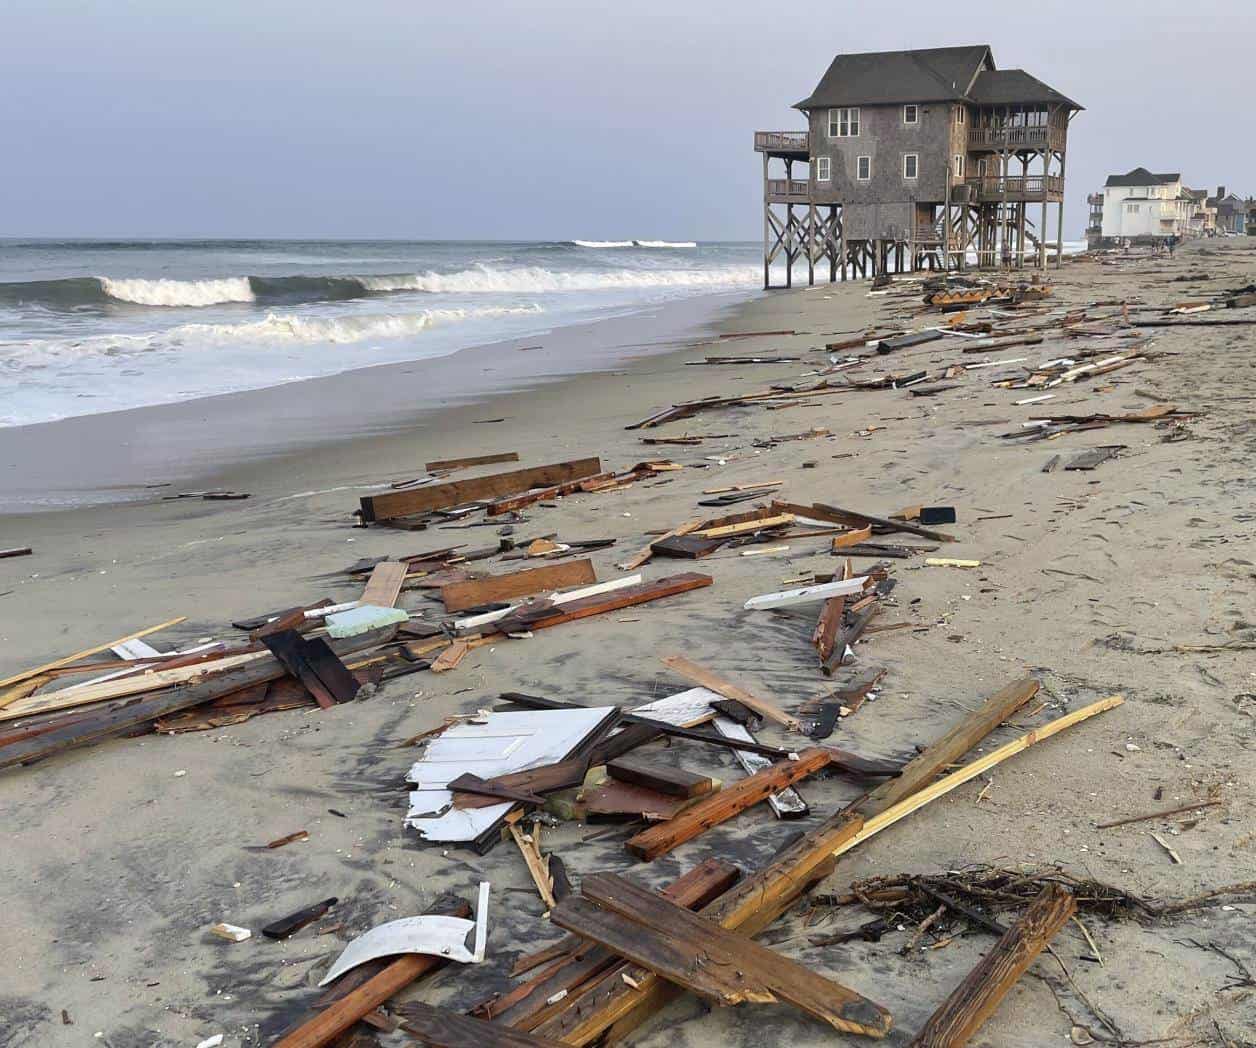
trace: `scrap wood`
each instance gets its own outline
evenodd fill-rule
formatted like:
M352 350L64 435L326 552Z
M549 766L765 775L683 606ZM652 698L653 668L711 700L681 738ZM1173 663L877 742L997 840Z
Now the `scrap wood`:
M468 773L464 773L450 782L448 787L454 792L454 807L461 809L488 807L498 804L512 793L517 801L520 795L533 797L581 785L591 762L586 757L577 756L525 771L502 774L489 779L481 779L477 775L477 793L467 792Z
M831 547L834 552L849 546L861 544L871 539L872 529L870 524L860 528L853 528L833 537Z
M441 470L449 471L476 466L519 461L519 456L517 452L507 452L427 462L424 468L429 471Z
M539 502L586 490L597 490L601 485L616 482L618 474L607 472L581 477L558 484L544 487L534 487L527 491L497 499L489 503L485 508L486 515L490 517L516 511Z
M0 680L0 687L5 687L44 673L76 662L111 649L115 645L146 636L185 622L187 616L181 616L146 628L105 643L15 674Z
M1114 820L1096 825L1095 829L1107 829L1144 821L1152 820L1221 805L1222 800L1207 800L1166 810Z
M498 576L488 576L478 580L453 582L441 587L441 597L447 611L458 611L498 601L505 601L545 591L592 584L597 582L592 562L586 558L524 570Z
M738 702L764 717L792 730L802 730L797 720L782 710L773 702L763 699L728 681L711 671L680 655L669 655L662 658L662 663L674 672L698 685Z
M695 531L698 536L709 538L717 538L728 537L781 527L793 523L795 518L790 514L781 514L773 516L765 516L758 514L748 520L724 525L703 528Z
M845 596L835 596L825 600L811 638L811 643L815 648L822 663L826 662L834 650L837 634L842 624L845 610Z
M774 860L703 910L704 915L726 927L754 936L775 922L812 883L832 872L834 852L861 830L864 818L885 812L930 781L975 746L1038 691L1038 683L1028 677L1004 688L911 761L896 778L882 784L851 808L839 812L777 854ZM539 1031L571 1045L589 1045L606 1034L612 1039L622 1038L683 991L639 966L632 971L634 986L604 979L570 1000L569 1007L540 1027Z
M10 558L30 555L34 552L31 547L13 547L15 548L0 549L0 559Z
M330 1044L362 1018L411 984L421 976L442 966L445 962L442 958L419 954L404 954L391 961L382 960L370 962L347 973L320 997L308 1018L299 1025L292 1027L274 1043L273 1048L322 1048ZM440 908L437 913L464 919L470 916L472 908L463 901Z
M787 1002L841 1031L880 1037L888 1033L892 1022L889 1012L855 992L671 902L613 873L587 875L581 884L582 897L565 900L551 915L555 923L601 944L660 975L721 1004Z
M743 605L744 610L764 610L820 601L858 594L866 588L869 583L869 576L858 576L853 578L840 580L751 597Z
M541 855L538 837L539 833L539 824L535 824L531 834L524 833L515 821L509 821L509 831L523 858L535 886L547 910L552 910L556 904L553 892L553 880L549 872L547 860Z
M268 650L285 668L294 677L302 683L323 709L330 709L339 703L351 701L355 697L360 686L358 682L330 648L326 639L321 637L310 639L290 630L265 636L262 640Z
M359 600L361 605L389 608L394 607L408 571L408 563L401 561L385 560L375 565Z
M527 491L532 488L549 486L600 473L601 465L599 458L591 457L485 476L360 498L362 520L367 523L409 516L422 512L450 508L478 500L498 498Z
M767 801L776 819L790 819L806 817L810 808L794 786L789 786L768 796ZM726 738L749 742L756 741L747 726L723 716L716 718L713 723L716 731ZM734 757L746 775L752 775L771 766L771 761L763 755L739 749L733 751Z
M958 540L953 536L939 532L904 521L879 517L856 511L842 509L824 504L815 503L812 510L828 514L827 518L854 528L859 528L871 525L887 531L902 531L935 541L953 542Z
M1044 890L1015 925L1010 928L932 1015L910 1044L915 1048L962 1048L994 1012L1004 997L1076 911L1076 904L1071 894L1058 885L1051 885Z
M536 1036L414 1000L400 1005L393 1011L403 1019L398 1023L399 1028L423 1044L439 1048L564 1048L560 1042Z
M819 746L800 751L796 760L782 761L735 783L701 800L671 821L647 828L628 840L625 845L628 851L644 861L649 862L697 836L711 827L725 821L782 789L827 766L833 759L831 752Z
M300 830L269 842L264 846L268 849L276 849L287 845L288 844L309 839L309 833L305 830Z
M434 673L442 673L456 668L471 650L470 640L479 639L474 637L463 639L458 639L451 642L430 665L430 670Z
M492 628L501 633L514 633L547 628L575 620L661 599L711 585L713 581L711 576L690 572L686 572L622 588L615 591L558 604L521 608L492 624Z
M576 809L590 822L596 817L620 818L628 816L634 820L644 820L650 824L673 819L693 803L693 799L668 795L647 787L608 778L581 792Z
M624 756L608 762L605 769L611 778L659 792L671 796L689 799L714 791L715 785L711 777L686 771L681 768L668 767L637 758Z

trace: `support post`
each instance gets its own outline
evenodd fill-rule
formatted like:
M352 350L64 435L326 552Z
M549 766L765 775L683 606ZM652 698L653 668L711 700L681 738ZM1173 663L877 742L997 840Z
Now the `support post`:
M768 189L769 158L766 150L763 154L763 228L764 264L764 290L768 289L770 285L770 227L769 214L770 206Z

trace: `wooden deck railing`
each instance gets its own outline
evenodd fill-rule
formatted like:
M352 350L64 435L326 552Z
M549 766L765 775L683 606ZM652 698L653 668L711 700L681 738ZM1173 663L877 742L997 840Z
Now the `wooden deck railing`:
M1065 131L1061 128L1043 125L1013 127L979 127L970 129L968 135L968 146L970 150L1002 150L1005 146L1013 151L1020 148L1041 148L1058 149L1063 148L1065 141Z
M809 149L809 132L786 132L756 131L754 135L754 147L756 151L767 152L778 152L807 153Z
M766 196L771 200L783 202L807 202L809 194L809 182L805 179L768 179L766 183Z
M1045 192L1049 194L1058 194L1063 192L1063 178L1059 176L1036 176L1013 176L1005 178L997 176L977 176L966 179L966 183L981 200L990 201L1001 200L1005 195L1011 200L1034 199L1041 198Z

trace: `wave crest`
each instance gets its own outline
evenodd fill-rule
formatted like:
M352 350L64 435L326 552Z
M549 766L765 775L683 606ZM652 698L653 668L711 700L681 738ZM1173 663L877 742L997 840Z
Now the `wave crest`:
M235 302L246 303L256 301L249 277L194 280L123 278L100 278L100 283L105 295L113 299L140 305L174 307L185 306L198 307Z
M554 270L538 267L498 268L480 266L447 274L429 272L407 276L361 278L369 291L418 291L434 293L483 293L504 292L533 293L674 287L727 287L753 285L762 276L754 266L732 266L715 269L656 269L596 271L576 271Z

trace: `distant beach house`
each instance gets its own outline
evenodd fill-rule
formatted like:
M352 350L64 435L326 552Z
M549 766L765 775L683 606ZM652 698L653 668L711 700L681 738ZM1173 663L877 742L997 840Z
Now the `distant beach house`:
M1174 236L1181 238L1215 235L1218 211L1205 190L1192 190L1182 184L1180 173L1154 173L1142 166L1123 174L1109 176L1104 185L1101 206L1094 205L1101 215L1100 242L1110 243L1123 240L1139 243Z
M786 287L790 285L795 261L806 261L809 284L814 282L816 264L828 260L830 279L872 275L923 268L964 268L970 260L982 266L1047 264L1047 205L1056 206L1055 245L1057 259L1062 250L1064 179L1068 124L1082 106L1021 69L998 70L987 44L960 47L837 55L809 96L793 106L807 117L807 131L756 132L753 145L763 158L764 253L765 287L770 285L772 263L784 259Z
M1246 230L1246 222L1249 202L1233 193L1227 193L1225 186L1219 186L1215 196L1208 199L1207 204L1215 209L1216 217L1216 228L1219 233L1245 234Z

